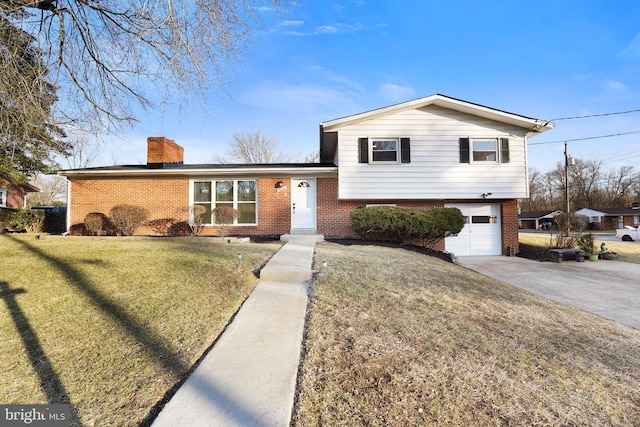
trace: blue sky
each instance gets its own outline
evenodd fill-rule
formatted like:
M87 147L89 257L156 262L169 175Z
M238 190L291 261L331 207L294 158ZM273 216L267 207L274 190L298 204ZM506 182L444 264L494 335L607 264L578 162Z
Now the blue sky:
M242 60L227 76L231 84L218 91L213 89L203 104L196 100L183 107L162 105L139 116L140 122L122 138L102 148L99 164L133 164L146 162L146 136L167 136L185 147L185 163L207 163L223 153L234 132L259 130L279 138L281 150L304 155L318 150L318 123L438 93L530 117L551 119L640 109L640 2L628 1L555 0L519 1L398 0L388 1L345 0L331 1L310 0L293 2L283 11L261 8L262 28ZM546 173L564 159L564 140L633 132L638 133L568 143L571 156L586 160L603 160L605 169L635 164L640 158L640 112L587 119L556 120L557 128L529 140L529 166Z

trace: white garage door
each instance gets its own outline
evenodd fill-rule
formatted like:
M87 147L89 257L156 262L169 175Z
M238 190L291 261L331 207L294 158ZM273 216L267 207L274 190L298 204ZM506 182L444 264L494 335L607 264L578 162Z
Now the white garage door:
M455 207L459 209L466 218L466 223L462 231L456 236L447 237L445 240L445 249L453 253L457 256L501 255L501 239L500 208L500 204L467 204L463 205L446 205L446 207Z

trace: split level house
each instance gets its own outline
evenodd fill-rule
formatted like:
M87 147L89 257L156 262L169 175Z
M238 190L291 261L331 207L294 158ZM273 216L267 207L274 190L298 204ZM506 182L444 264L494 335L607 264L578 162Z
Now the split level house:
M287 164L183 164L183 147L164 137L149 137L147 164L66 170L59 173L68 179L68 225L73 226L82 223L89 212L108 213L113 206L124 203L144 206L151 212L150 219L176 218L189 205L202 205L207 213L202 235L215 235L221 233L212 211L219 206L230 206L240 211L240 216L228 230L228 234L246 236L277 236L290 233L317 233L329 238L356 238L350 219L350 212L359 208L377 205L391 205L429 209L443 207L458 207L468 219L462 233L445 239L437 249L453 252L456 256L513 254L518 251L518 199L528 197L527 156L527 139L552 128L555 124L440 95L434 95L321 123L319 138L320 163ZM152 234L152 229L143 227L137 234Z

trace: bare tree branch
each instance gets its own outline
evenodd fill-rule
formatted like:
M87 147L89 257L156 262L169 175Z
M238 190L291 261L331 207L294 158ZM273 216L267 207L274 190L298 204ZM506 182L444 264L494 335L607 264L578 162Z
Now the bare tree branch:
M285 163L292 162L297 156L285 153L278 150L279 140L267 133L262 133L259 131L241 131L233 134L233 139L229 142L226 156L215 158L220 163L232 163L236 162L252 164Z
M224 83L225 71L239 59L258 23L256 7L260 0L175 0L163 1L141 0L133 2L128 0L0 0L0 12L14 25L31 35L45 56L43 69L52 76L62 100L56 112L57 117L92 123L114 130L135 120L133 112L137 105L147 109L151 104L148 94L162 92L186 99ZM277 6L282 0L271 0Z

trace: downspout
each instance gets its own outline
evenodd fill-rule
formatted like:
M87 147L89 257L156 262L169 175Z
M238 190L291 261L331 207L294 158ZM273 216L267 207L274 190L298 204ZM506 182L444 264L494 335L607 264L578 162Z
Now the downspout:
M67 185L67 191L66 198L67 202L66 217L66 231L63 235L67 235L70 233L71 221L71 181L65 176L59 173L58 172L58 176L61 176L66 183Z

